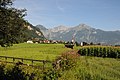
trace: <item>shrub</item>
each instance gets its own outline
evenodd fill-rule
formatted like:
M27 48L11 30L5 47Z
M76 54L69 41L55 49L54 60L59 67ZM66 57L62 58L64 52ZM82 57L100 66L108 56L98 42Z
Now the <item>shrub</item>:
M0 80L4 80L5 78L5 72L4 67L6 66L4 64L0 64Z
M34 80L35 74L33 73L28 74L28 73L23 72L23 69L18 65L19 66L16 65L11 69L6 68L6 65L2 64L0 64L0 80Z
M49 69L49 70L43 72L43 80L58 80L59 77L61 77L61 72L58 70L53 69Z
M70 69L71 68L76 66L77 61L76 61L79 55L75 52L67 52L69 53L65 53L61 55L61 56L57 58L53 64L55 66L52 66L56 69L59 69L63 71L66 70Z

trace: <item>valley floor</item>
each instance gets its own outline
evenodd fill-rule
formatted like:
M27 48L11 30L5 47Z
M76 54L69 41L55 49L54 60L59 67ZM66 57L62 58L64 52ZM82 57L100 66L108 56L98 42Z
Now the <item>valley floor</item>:
M110 58L91 57L87 56L79 56L79 58L77 60L76 66L71 68L68 70L63 71L61 74L62 76L57 79L60 80L120 80L120 59ZM3 48L0 47L0 56L5 56L20 57L24 58L39 59L50 60L52 61L56 59L56 58L58 58L56 57L61 55L61 53L64 53L68 51L68 53L73 54L71 53L75 54L76 53L76 49L79 49L79 47L75 48L75 51L71 49L65 48L63 44L28 44L24 43L22 44L17 44L12 47L8 48L7 49Z

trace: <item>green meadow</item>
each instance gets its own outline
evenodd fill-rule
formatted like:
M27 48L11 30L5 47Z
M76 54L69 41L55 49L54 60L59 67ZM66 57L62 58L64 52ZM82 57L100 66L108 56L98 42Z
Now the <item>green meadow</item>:
M71 49L65 48L63 44L31 44L23 43L21 44L15 44L14 46L6 48L0 47L0 56L6 56L15 57L26 58L31 59L46 60L53 60L58 56L60 56L60 54L69 50Z

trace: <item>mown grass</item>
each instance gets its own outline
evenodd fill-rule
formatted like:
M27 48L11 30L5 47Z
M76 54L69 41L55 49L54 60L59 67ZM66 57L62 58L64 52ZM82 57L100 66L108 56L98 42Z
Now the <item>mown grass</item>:
M23 43L21 44L16 44L13 46L8 48L4 48L0 47L0 56L8 56L13 57L28 58L32 59L47 60L53 60L62 53L68 50L71 50L67 48L65 48L63 44L31 44Z

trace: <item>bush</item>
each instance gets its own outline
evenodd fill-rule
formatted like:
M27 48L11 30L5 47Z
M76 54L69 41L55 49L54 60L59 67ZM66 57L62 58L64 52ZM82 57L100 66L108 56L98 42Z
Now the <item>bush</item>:
M15 79L20 80L26 80L27 78L26 74L25 74L19 66L14 66L12 70L8 70L6 74L6 76L7 80L17 80Z
M74 67L76 66L77 62L77 61L79 54L78 54L75 52L67 52L69 53L65 53L61 55L61 56L57 58L53 64L53 69L51 69L46 72L44 72L43 80L58 80L59 77L61 77L64 71L69 70Z
M59 70L51 69L50 70L44 71L43 74L43 80L58 80L59 77L61 77L61 72Z
M0 80L4 80L5 78L5 70L4 69L5 65L3 64L1 64L0 67Z
M76 66L78 56L80 55L75 52L67 52L69 53L65 53L61 55L61 56L57 58L53 64L53 67L58 70L58 69L64 71L65 70L69 70L71 68Z
M32 73L30 74L23 72L23 69L18 65L19 66L15 65L12 69L4 68L7 66L3 64L0 64L0 80L34 80L35 74Z

